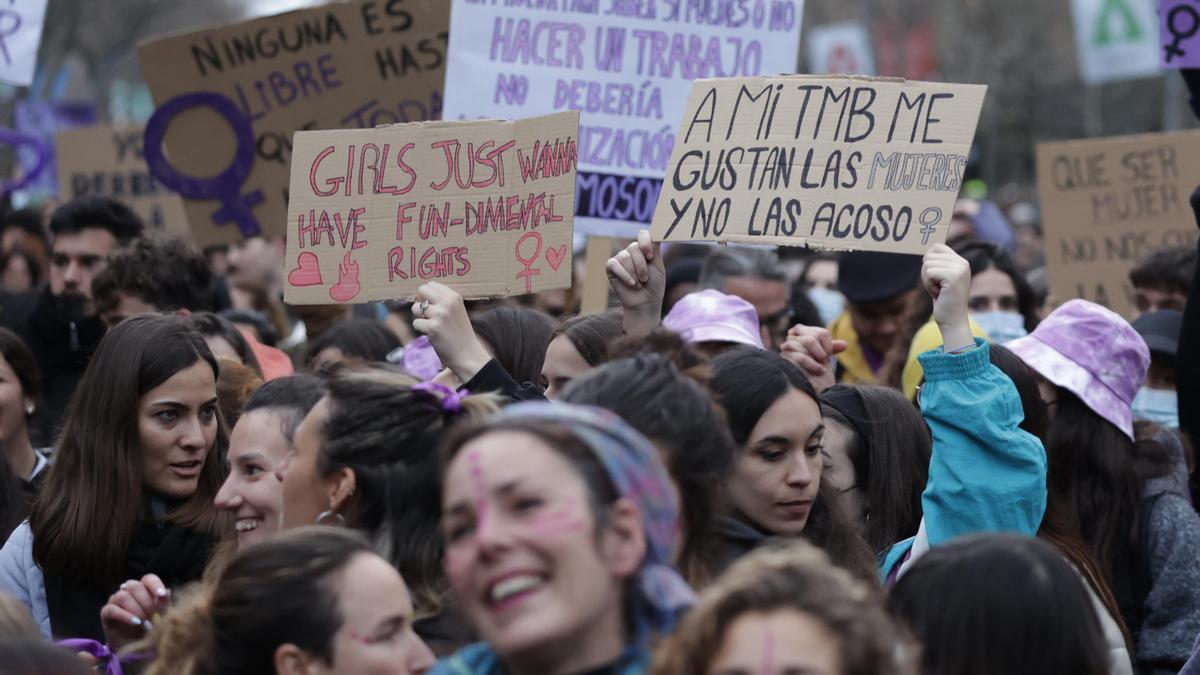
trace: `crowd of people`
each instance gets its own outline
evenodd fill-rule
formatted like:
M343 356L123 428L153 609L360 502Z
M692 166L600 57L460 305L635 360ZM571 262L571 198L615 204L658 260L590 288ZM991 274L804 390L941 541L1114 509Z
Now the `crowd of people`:
M1086 300L1049 297L1044 272L1019 261L1013 238L992 241L964 216L950 240L924 255L653 244L645 231L606 261L607 279L585 278L580 265L572 290L469 303L450 287L430 281L410 300L379 304L292 307L282 304L283 243L262 237L204 251L146 229L130 208L112 199L85 196L41 214L22 210L4 217L0 315L0 673L134 672L193 675L372 673L460 675L1039 674L1200 673L1200 538L1194 446L1200 427L1200 305L1196 249L1164 250L1142 259L1130 274L1138 315L1133 322ZM609 310L579 315L583 284L609 285Z

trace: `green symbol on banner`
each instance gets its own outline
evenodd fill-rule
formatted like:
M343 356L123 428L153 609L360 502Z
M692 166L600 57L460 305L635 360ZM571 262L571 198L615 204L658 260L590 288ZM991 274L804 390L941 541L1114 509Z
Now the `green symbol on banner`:
M1144 30L1133 10L1128 4L1129 0L1100 0L1103 4L1098 15L1096 28L1092 42L1098 47L1121 42L1140 42L1144 37ZM1116 35L1114 33L1114 18L1118 22Z

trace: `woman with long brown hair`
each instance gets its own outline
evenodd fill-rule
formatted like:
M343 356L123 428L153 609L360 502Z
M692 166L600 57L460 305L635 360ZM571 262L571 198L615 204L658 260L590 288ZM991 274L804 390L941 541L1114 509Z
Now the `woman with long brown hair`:
M876 560L854 520L843 511L836 490L825 473L824 437L826 430L817 394L801 370L779 354L749 347L734 347L714 360L710 387L716 401L724 408L736 448L733 466L722 484L727 509L716 526L725 546L712 568L720 570L773 537L802 537L821 548L838 564L865 580L875 581L877 573Z
M131 318L108 332L101 342L72 401L49 474L28 522L18 527L0 553L0 586L31 609L44 635L103 639L99 609L123 580L153 573L174 587L200 577L223 522L212 504L224 475L219 453L226 442L216 395L217 362L203 339L175 317L148 315Z

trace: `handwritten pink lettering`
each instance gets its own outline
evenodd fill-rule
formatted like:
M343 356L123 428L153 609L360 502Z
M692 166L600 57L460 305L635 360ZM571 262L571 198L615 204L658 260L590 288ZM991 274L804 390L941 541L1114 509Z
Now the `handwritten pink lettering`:
M515 141L510 141L499 147L495 147L495 140L489 140L477 146L472 142L468 142L463 157L461 141L454 139L448 139L432 143L431 148L442 150L446 161L446 176L439 182L430 182L430 188L439 191L444 190L453 180L458 189L485 188L497 183L502 188L505 184L503 155L515 145ZM479 179L475 176L477 168L481 171ZM463 165L464 161L466 166L464 171ZM490 173L485 172L490 168Z
M368 143L359 148L350 144L346 151L344 173L329 177L321 181L318 177L323 161L339 152L336 146L327 146L314 159L309 170L309 187L316 196L331 197L341 190L344 196L351 196L357 188L357 195L376 194L403 195L415 188L417 178L415 170L406 162L405 155L415 146L411 143L401 147L395 155L395 167L408 178L405 185L387 183L388 160L392 149L390 144L384 144L382 148L373 143ZM372 174L369 182L365 180L368 171Z

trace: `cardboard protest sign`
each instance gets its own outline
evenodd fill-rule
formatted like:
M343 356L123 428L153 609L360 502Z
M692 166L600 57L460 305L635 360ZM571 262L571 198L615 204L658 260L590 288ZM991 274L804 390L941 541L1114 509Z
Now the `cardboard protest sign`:
M39 139L44 147L44 151L31 147L21 148L18 152L23 167L35 167L42 153L46 153L46 162L43 169L35 175L29 176L29 181L22 189L30 193L50 196L58 194L57 174L55 170L56 161L55 138L58 133L66 130L94 125L98 117L95 104L87 101L60 101L22 100L15 104L13 113L16 130L30 137Z
M6 7L0 8L0 81L19 86L27 86L32 83L36 68L38 51L43 28L47 0L9 0Z
M650 222L675 140L675 127L694 79L796 72L804 0L704 3L672 0L668 2L498 2L482 0L453 0L445 101L445 119L503 116L517 118L571 109L581 111L576 227L591 234L630 236Z
M875 75L875 70L870 37L866 26L860 23L846 22L810 28L807 43L809 72L815 74L844 74Z
M292 132L303 129L370 128L378 125L440 118L449 11L445 0L354 0L156 40L139 46L139 60L158 109L147 125L145 150L148 164L159 181L184 196L189 222L198 245L231 242L254 234L280 235L285 227Z
M568 112L525 120L410 123L373 129L297 132L294 141L287 237L285 300L293 304L357 303L411 297L419 286L433 280L449 285L468 298L503 296L567 287L571 282L575 171L578 149L578 112Z
M1158 73L1159 59L1159 40L1155 27L1157 23L1155 0L1071 0L1077 48L1079 54L1081 78L1088 84L1102 84L1107 82L1153 76Z
M1135 296L1127 274L1138 259L1161 248L1180 247L1195 248L1198 232L1189 201L1190 193L1200 182L1200 131L1182 132L1039 144L1037 148L1038 187L1042 203L1048 278L1052 295L1059 302L1078 297L1100 303L1128 317L1132 314Z
M1200 67L1200 7L1195 0L1160 0L1159 4L1160 61L1161 67L1175 69Z
M142 127L127 127L95 126L61 132L56 136L59 192L63 200L92 195L111 197L129 205L144 221L148 227L185 238L190 237L181 199L154 179L145 162L142 150Z
M941 84L854 77L788 77L697 80L691 92L651 231L655 240L703 240L919 253L945 238L987 88L981 85Z

